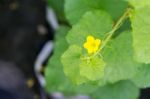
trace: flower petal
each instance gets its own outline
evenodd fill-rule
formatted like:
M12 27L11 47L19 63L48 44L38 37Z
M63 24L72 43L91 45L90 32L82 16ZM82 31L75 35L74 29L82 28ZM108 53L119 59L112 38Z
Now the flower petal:
M97 50L98 50L101 43L101 40L100 39L96 39L92 36L90 34L87 38L87 40L84 44L83 46L87 51L90 55L91 54L97 52Z
M90 47L87 49L89 54L92 54L93 53L93 49L94 48Z
M94 37L90 35L90 36L87 37L87 42L90 43L94 42Z
M94 43L97 45L95 46L99 46L101 44L101 40L100 39L96 39Z
M83 47L87 49L90 47L91 47L91 43L87 42L85 43L84 43Z
M95 53L99 48L99 46L97 46L93 48L93 52Z

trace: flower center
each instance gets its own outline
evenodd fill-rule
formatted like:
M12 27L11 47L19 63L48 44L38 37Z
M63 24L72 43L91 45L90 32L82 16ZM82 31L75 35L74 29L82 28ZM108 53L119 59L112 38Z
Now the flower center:
M95 48L97 46L95 45L97 44L93 43L92 42L91 47Z
M88 53L91 54L96 52L97 50L98 52L98 49L101 44L101 40L100 39L96 39L92 36L90 36L92 35L88 36L86 41L83 45L84 48L87 49Z

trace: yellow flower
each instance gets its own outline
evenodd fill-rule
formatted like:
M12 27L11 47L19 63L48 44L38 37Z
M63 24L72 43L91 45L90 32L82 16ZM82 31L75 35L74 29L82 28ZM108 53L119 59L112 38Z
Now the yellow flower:
M97 50L98 52L99 47L101 44L101 40L100 39L96 39L92 36L90 34L87 38L87 40L84 44L83 46L86 50L87 48L88 53L91 54L96 52Z

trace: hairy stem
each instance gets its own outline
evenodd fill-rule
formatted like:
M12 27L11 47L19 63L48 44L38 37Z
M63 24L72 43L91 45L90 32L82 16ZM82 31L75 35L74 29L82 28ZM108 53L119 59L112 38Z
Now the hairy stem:
M119 29L122 24L125 20L126 19L128 18L131 11L131 8L128 8L126 11L117 22L114 26L112 30L107 34L109 34L105 40L103 42L102 47L101 45L100 50L102 50L112 37L116 30Z
M104 39L104 40L101 47L99 49L96 53L89 57L89 59L93 58L94 57L98 54L99 54L101 50L105 47L110 40L117 29L119 29L123 22L129 17L130 13L132 10L131 8L128 8L125 12L116 23L111 31L107 33L109 35L105 38L107 39Z

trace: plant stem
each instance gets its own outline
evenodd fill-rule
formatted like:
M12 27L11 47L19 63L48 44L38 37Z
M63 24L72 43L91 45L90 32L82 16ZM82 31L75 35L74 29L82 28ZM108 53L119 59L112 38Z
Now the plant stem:
M120 18L116 23L111 31L107 33L109 34L106 38L102 43L102 45L98 51L96 53L89 57L90 59L94 57L98 54L99 54L101 50L105 47L110 40L117 29L119 29L122 24L129 16L132 9L130 8L129 7L126 11Z
M116 30L119 29L119 28L125 20L127 18L128 18L131 11L131 8L128 8L124 14L122 16L117 22L114 26L112 30L108 33L109 35L108 36L104 41L101 47L100 46L100 50L102 50L112 37Z

